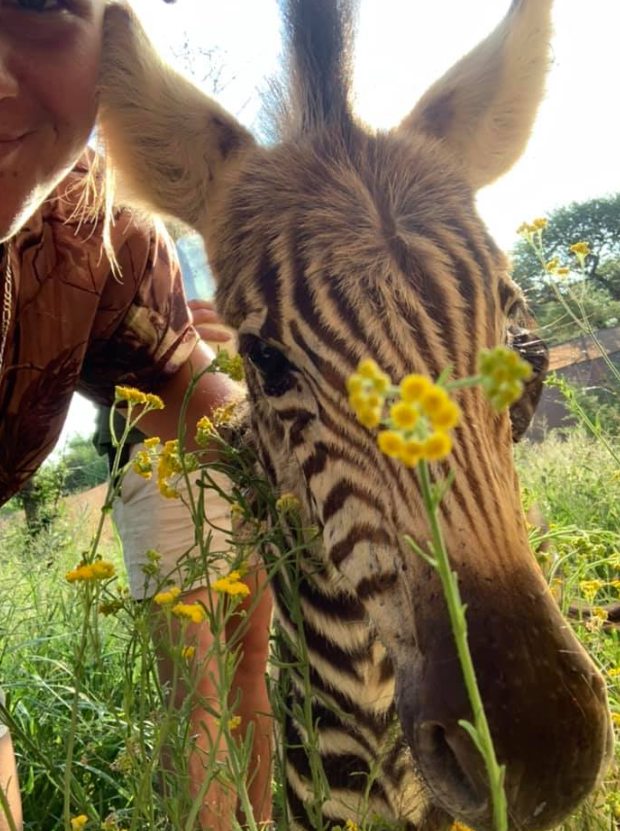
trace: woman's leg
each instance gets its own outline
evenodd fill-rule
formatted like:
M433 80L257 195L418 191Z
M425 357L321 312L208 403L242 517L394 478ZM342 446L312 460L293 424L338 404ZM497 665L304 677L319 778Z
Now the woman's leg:
M14 827L18 831L22 831L23 826L21 801L15 756L10 735L7 730L0 738L0 786L8 804ZM12 827L4 811L0 805L0 831L10 831Z

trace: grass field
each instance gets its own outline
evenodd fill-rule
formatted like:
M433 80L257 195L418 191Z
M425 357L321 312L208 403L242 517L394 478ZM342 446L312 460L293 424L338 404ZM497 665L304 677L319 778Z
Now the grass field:
M19 759L26 827L30 831L59 831L66 828L67 816L88 815L87 829L186 829L181 819L188 807L183 760L187 738L181 713L171 713L157 682L145 611L125 599L120 555L111 531L105 532L102 553L117 565L120 578L111 583L106 597L95 596L86 602L84 592L67 583L64 574L80 560L93 522L83 512L85 506L77 499L52 526L30 540L18 517L3 522L0 532L0 674L7 696ZM526 506L535 501L550 522L550 549L540 557L541 565L562 607L584 600L599 606L620 599L620 479L615 462L600 445L575 428L566 438L550 435L541 446L525 443L516 450ZM608 677L611 708L620 723L620 647L617 630L606 627L603 615L572 625ZM620 815L620 779L613 769L602 791L563 827L563 831L606 831L617 828ZM173 787L163 787L157 752L164 738L178 762ZM72 771L66 770L67 743L74 742ZM115 613L104 615L92 607L104 600ZM85 631L85 602L92 604ZM78 694L75 689L76 673L81 679ZM72 798L64 804L69 787Z

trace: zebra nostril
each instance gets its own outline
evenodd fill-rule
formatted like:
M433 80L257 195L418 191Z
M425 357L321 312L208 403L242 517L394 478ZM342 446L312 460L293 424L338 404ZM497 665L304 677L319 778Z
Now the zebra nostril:
M481 767L479 753L463 729L458 726L452 734L440 723L433 721L424 721L417 726L415 738L416 749L421 768L428 785L438 799L456 815L465 816L470 820L487 815L489 806L485 781Z

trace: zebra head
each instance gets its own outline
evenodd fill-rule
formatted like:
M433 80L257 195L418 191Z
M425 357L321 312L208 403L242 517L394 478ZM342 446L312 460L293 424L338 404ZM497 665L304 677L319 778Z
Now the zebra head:
M351 10L346 0L290 0L284 3L289 52L288 91L276 100L278 142L264 148L230 115L161 63L132 13L122 6L108 8L101 109L101 129L129 201L184 220L202 234L217 282L217 305L227 324L238 329L257 444L276 488L297 494L309 519L322 530L324 560L363 605L395 665L397 716L434 803L480 830L491 826L481 760L458 722L470 714L438 578L402 541L407 533L423 545L429 534L415 473L379 454L374 435L357 423L347 403L345 381L362 357L372 356L395 380L412 371L435 377L449 364L458 378L475 372L478 350L504 342L512 322L523 312L523 300L508 275L506 263L475 211L475 191L496 179L516 161L525 146L541 95L547 67L552 0L516 0L496 30L434 85L396 129L373 133L354 118L349 103ZM442 507L445 538L465 602L474 662L500 760L507 764L507 797L514 828L532 830L553 827L593 789L609 762L611 733L603 680L559 613L529 549L512 455L510 417L495 414L477 389L467 389L458 397L463 413L451 459L456 479Z

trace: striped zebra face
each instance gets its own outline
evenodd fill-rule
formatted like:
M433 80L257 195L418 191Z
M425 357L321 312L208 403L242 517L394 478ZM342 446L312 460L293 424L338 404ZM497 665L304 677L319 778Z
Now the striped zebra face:
M280 144L261 149L237 121L160 63L130 11L112 6L107 13L100 128L131 201L182 219L202 233L218 284L217 304L227 323L239 330L256 442L274 487L297 494L307 518L322 530L324 564L330 576L363 606L390 654L396 677L396 709L417 768L428 787L428 803L482 831L493 827L481 759L458 722L470 713L438 578L402 541L407 533L424 546L429 534L415 473L379 454L374 435L356 422L346 400L345 380L362 357L372 356L395 380L414 370L435 377L449 364L457 377L473 374L479 349L502 343L522 301L505 272L505 263L475 213L474 193L506 171L523 151L542 91L548 52L551 0L515 0L500 27L429 90L398 128L386 134L371 135L354 119L348 102L350 16L345 0L290 0L285 6L290 57L289 92L279 110ZM442 506L444 535L465 603L473 657L499 759L507 764L506 790L513 827L528 831L555 827L597 784L611 757L611 731L603 680L559 613L528 547L512 456L510 417L495 415L477 389L461 392L462 420L450 461L456 479Z

